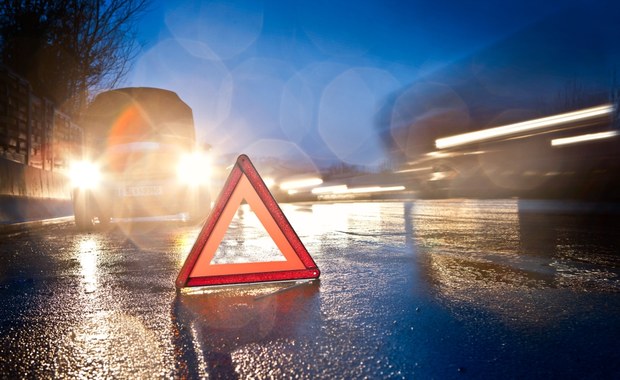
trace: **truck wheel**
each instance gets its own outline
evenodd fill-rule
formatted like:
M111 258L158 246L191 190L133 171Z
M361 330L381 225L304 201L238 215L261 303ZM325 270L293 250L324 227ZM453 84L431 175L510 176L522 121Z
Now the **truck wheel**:
M199 189L195 197L195 200L191 206L191 208L189 211L189 218L190 222L195 223L202 223L208 216L211 210L211 198L210 193L208 187L203 189Z
M88 200L87 194L79 189L75 189L73 193L73 198L74 218L75 224L78 230L83 231L87 231L92 229L93 225L93 217Z
M110 224L110 216L106 214L99 214L98 216L99 226L103 228L109 228Z

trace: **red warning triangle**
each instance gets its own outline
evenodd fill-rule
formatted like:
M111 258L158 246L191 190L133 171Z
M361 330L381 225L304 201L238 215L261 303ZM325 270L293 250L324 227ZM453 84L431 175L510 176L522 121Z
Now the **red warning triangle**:
M177 277L176 288L200 286L220 285L318 278L321 272L288 221L253 165L246 155L240 155L237 160L207 220ZM269 234L272 239L286 260L280 261L238 263L212 263L214 256L234 216L243 200L247 202Z

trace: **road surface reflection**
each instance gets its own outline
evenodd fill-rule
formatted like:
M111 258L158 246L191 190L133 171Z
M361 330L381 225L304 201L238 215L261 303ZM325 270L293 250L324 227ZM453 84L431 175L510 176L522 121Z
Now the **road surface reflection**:
M398 378L452 378L465 372L475 377L529 377L533 374L561 377L616 377L620 372L620 325L620 259L617 215L585 213L549 208L550 204L512 200L431 200L421 201L281 204L283 211L323 273L319 282L287 288L288 284L237 287L177 294L174 281L201 227L182 223L132 223L89 233L78 232L70 225L58 225L1 236L0 250L0 374L12 378L88 377L193 378L203 377ZM258 235L260 229L250 211L245 209L223 239L229 254ZM251 250L261 250L259 242L250 242Z
M455 200L445 201L417 202L407 216L413 219L412 228L413 238L421 256L425 274L440 296L454 305L467 304L485 308L500 315L506 322L552 324L556 318L567 318L572 309L566 306L567 298L591 292L616 293L620 291L620 258L617 253L620 240L615 232L620 224L614 216L591 214L573 214L541 212L526 206L527 201L481 201Z

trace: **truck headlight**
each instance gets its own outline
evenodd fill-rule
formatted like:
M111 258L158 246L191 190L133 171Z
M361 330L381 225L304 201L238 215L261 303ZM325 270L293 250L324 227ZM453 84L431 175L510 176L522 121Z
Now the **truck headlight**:
M90 189L94 188L98 186L101 180L101 175L100 168L95 164L91 162L85 161L79 161L73 163L70 168L69 177L70 175L71 185L75 188Z
M185 184L192 185L203 185L209 182L211 168L211 162L210 158L206 153L198 152L193 153L182 156L177 169L179 181Z

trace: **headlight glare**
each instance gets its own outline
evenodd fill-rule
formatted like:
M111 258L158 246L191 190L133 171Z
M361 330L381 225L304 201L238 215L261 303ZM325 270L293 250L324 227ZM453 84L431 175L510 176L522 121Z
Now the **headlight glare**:
M198 185L206 184L208 182L210 175L210 171L211 165L210 158L207 154L199 152L195 152L193 153L182 156L177 169L178 177L181 182L185 184Z
M85 161L79 161L73 163L70 168L70 178L72 187L77 188L87 189L91 189L97 187L101 180L101 173L99 167L95 164L91 162Z

